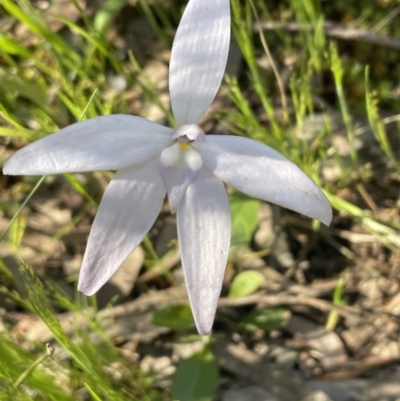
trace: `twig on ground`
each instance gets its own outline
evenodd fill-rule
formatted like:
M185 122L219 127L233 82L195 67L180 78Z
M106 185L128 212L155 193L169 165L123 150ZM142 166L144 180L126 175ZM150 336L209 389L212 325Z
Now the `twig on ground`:
M260 307L282 306L299 305L311 307L326 312L336 311L342 318L351 319L354 324L362 320L374 322L377 318L381 318L384 316L388 319L397 323L397 325L400 321L400 317L381 308L372 310L373 309L360 308L355 306L341 305L336 305L329 301L301 294L295 295L287 291L278 294L266 295L264 293L260 292L240 298L221 298L218 304L221 307L231 306L232 307L246 306L247 305L256 304Z
M377 34L374 32L347 27L332 21L326 21L323 25L326 35L332 38L351 41L359 41L376 45L400 50L400 40L395 39ZM314 29L314 24L302 24L295 22L274 22L266 21L255 25L253 30L258 31L260 28L264 30L274 30L281 29L292 32L297 32L303 30L310 30Z
M358 377L367 373L373 370L379 369L392 364L399 363L400 361L398 358L383 358L374 357L370 358L366 358L360 361L348 363L347 366L342 366L342 369L324 374L318 377L318 380L330 381L335 380L345 380Z
M264 295L257 293L252 295L240 298L221 298L219 302L219 306L243 306L253 304L257 304L263 307L270 306L293 305L306 305L326 312L335 311L344 318L355 319L359 319L364 312L360 309L355 307L334 305L331 302L315 298L304 296L295 296L287 293L283 293L275 295Z

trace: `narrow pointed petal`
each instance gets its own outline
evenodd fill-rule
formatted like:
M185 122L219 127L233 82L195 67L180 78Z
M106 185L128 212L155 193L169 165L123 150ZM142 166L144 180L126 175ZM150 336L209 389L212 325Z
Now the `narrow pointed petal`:
M182 262L189 299L197 329L200 334L205 335L211 331L224 277L229 249L231 225L229 204L228 199L223 183L206 169L202 168L197 178L190 186L178 209L177 216L178 233Z
M228 55L230 38L230 15L229 0L191 0L188 4L179 25L174 41L171 56L169 79L172 109L178 126L191 123L196 123L201 118L212 102L219 88L225 69Z
M117 170L145 162L158 153L171 142L170 135L172 130L137 116L121 115L110 115L95 118L73 124L53 134L39 140L25 147L14 154L5 164L3 170L4 174L15 175L25 174L30 175L36 175L103 170Z
M87 295L92 295L96 292L106 283L132 251L137 247L153 225L161 209L166 193L159 171L159 157L155 158L141 165L119 171L109 185L103 197L92 227L84 257L79 279L78 290Z
M194 146L202 156L203 162L217 177L241 191L249 195L284 207L293 210L309 217L317 219L328 226L332 218L332 207L320 188L294 164L272 148L250 139L236 136L219 136L207 136L205 143L199 143Z
M179 144L176 144L171 147L164 150L161 155L161 161L160 165L161 173L168 195L168 199L171 213L175 213L190 184L194 181L198 174L202 165L201 157L197 152L192 149L181 151L179 148ZM179 153L176 162L172 165L166 165L169 160L162 156L171 149L177 149ZM176 156L170 154L171 159Z

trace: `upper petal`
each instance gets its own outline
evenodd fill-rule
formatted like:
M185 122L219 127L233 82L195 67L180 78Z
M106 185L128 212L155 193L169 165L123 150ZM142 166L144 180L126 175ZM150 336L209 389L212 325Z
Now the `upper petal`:
M137 247L153 225L161 209L166 193L159 171L159 157L154 158L143 164L119 171L109 185L103 197L92 227L84 257L79 279L78 289L87 295L92 295L106 283L132 251Z
M188 4L179 25L173 44L170 63L169 82L172 108L178 127L185 124L198 122L213 100L219 88L225 69L228 55L230 38L230 15L229 0L191 0Z
M203 335L208 334L211 330L223 281L229 249L231 227L229 203L223 183L206 169L202 168L197 178L189 187L186 194L178 208L177 217L178 234L181 252L182 264L190 302L198 332Z
M193 145L202 156L203 162L217 177L241 191L251 196L271 202L319 220L328 226L332 218L332 207L320 188L294 164L279 153L266 145L250 139L236 136L215 136L206 136L206 142Z
M171 140L170 135L172 130L140 117L127 115L110 115L95 118L73 124L53 134L39 140L25 147L14 154L5 164L3 170L4 174L17 175L23 174L32 175L39 175L59 173L104 170L116 170L144 162L160 152Z

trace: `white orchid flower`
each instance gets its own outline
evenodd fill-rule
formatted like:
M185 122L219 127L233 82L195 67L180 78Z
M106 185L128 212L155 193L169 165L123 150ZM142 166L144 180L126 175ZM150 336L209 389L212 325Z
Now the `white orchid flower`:
M291 162L274 150L265 145L244 137L208 135L196 124L210 105L218 90L226 67L230 38L230 17L229 0L190 0L181 21L172 48L169 77L172 108L178 128L172 129L136 116L122 115L103 116L76 123L23 148L12 156L4 165L4 173L12 175L22 174L35 175L102 170L118 170L105 192L90 233L77 288L88 296L96 293L115 272L127 257L141 242L157 218L167 193L172 213L177 212L178 234L186 283L196 326L200 334L208 334L211 330L225 271L231 237L229 201L224 186L224 182L249 195L291 209L329 225L333 214L330 205L320 188Z

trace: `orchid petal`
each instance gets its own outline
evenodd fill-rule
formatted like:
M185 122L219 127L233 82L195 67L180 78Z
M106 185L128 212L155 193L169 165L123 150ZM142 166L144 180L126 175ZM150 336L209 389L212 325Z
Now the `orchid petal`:
M236 136L216 136L207 136L205 142L193 145L202 156L203 162L217 177L241 191L251 196L271 202L319 220L328 226L332 218L332 209L328 200L320 188L294 164L272 148L250 139Z
M196 178L202 166L202 161L200 156L197 152L190 148L184 151L180 150L179 144L176 144L166 149L162 153L160 158L161 164L161 173L165 186L167 189L170 211L174 214L177 210L178 206L186 192L189 186Z
M198 122L213 100L219 88L225 69L228 55L230 38L230 15L229 0L196 0L188 3L179 25L172 48L169 77L169 82L172 108L178 127L185 124Z
M182 264L190 302L198 332L203 335L210 333L212 327L225 272L230 243L230 234L231 228L229 203L223 183L203 167L196 179L189 187L186 194L178 208L177 217L178 234L181 252Z
M107 188L94 221L88 242L79 279L78 289L87 295L92 295L109 280L121 264L140 243L155 221L162 207L166 191L158 170L159 158L155 157L146 163L119 171Z
M33 143L16 152L4 165L4 174L17 175L23 174L34 175L54 174L59 173L104 170L117 170L145 162L158 153L171 142L171 129L139 117L127 115L110 115L95 118L73 124L55 133Z

